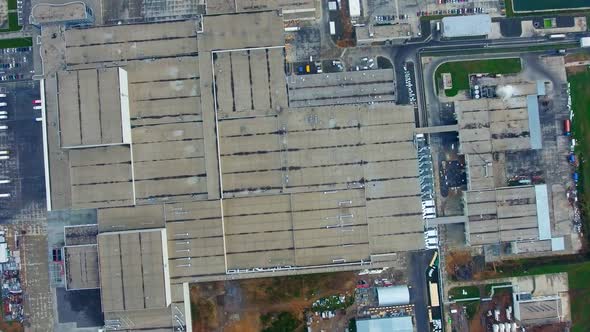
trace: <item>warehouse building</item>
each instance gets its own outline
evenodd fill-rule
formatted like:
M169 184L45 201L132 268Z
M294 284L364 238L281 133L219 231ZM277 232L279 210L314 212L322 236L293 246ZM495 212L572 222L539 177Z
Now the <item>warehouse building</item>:
M485 13L481 15L451 16L445 17L442 20L442 36L445 38L474 37L486 36L490 34L491 30L491 17Z
M569 150L560 151L563 157L548 155L545 149L554 147L556 138L561 139L560 130L554 128L554 120L545 119L543 124L540 115L540 98L544 98L546 93L546 82L513 82L504 86L504 91L511 91L502 98L473 99L455 102L455 108L459 132L460 152L465 155L468 188L463 193L466 222L465 226L467 243L473 246L486 246L509 242L511 253L560 252L567 248L562 232L556 232L555 224L567 215L567 203L562 195L554 194L551 190L559 190L560 186L556 185L560 178L548 177L552 174L545 169L557 168L552 163L567 163L565 156ZM550 130L555 130L550 139ZM568 169L564 165L558 169Z

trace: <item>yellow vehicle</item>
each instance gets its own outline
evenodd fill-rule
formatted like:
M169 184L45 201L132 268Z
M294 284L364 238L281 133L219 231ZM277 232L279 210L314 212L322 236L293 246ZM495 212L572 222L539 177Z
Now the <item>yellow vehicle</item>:
M310 73L310 68L311 70L309 63L308 66L307 64L305 68L307 73Z
M434 255L433 256L429 265L431 267L433 267L434 264L438 255L438 251L435 251Z

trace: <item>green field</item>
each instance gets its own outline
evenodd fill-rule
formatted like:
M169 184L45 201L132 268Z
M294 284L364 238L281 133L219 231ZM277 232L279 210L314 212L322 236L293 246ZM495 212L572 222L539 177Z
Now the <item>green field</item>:
M25 47L32 46L32 38L19 38L17 39L0 39L0 49L8 48Z
M480 292L479 287L475 286L467 286L463 287L455 287L450 289L449 292L449 300L457 300L464 299L479 298L480 296Z
M8 0L8 9L9 11L13 10L17 10L17 0Z
M8 28L4 29L0 29L0 33L3 32L9 32L20 31L23 27L18 25L18 14L15 12L9 12L8 15Z
M584 71L569 75L568 80L571 85L570 89L572 101L572 107L574 111L574 118L572 124L573 135L578 143L575 151L579 160L587 161L590 156L590 70L586 66ZM586 231L590 229L590 166L585 162L581 162L578 171L580 178L578 186L579 199Z
M435 76L438 86L442 86L442 73L451 73L453 88L445 91L445 95L448 97L456 96L460 90L469 90L469 74L476 73L501 74L510 74L520 72L522 68L520 58L502 58L500 59L492 59L482 60L447 62L440 65L435 72Z

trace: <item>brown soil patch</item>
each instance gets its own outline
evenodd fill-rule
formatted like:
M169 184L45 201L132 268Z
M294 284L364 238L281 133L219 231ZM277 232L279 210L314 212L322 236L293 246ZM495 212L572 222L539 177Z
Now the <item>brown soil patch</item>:
M555 323L557 324L552 324L527 328L527 331L532 332L560 332L567 331L567 328L568 324L566 323Z
M470 252L466 250L455 250L453 251L449 251L447 254L445 266L447 275L454 276L457 269L463 266L469 265L472 261L472 257Z
M568 75L586 71L586 65L581 65L579 66L572 66L566 67L566 72Z
M287 277L263 278L204 283L195 284L191 286L191 312L193 320L193 330L198 332L221 331L260 331L262 327L260 320L260 315L270 313L290 312L303 322L305 310L310 308L312 303L319 298L337 294L353 294L356 282L356 274L352 272L340 272L342 273L317 274Z
M578 53L574 54L569 54L565 56L565 62L567 63L572 62L576 62L581 61L590 60L590 53Z

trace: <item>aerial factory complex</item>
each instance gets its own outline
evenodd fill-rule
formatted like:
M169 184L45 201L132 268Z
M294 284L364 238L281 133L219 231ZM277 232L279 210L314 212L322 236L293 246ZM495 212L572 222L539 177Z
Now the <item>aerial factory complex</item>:
M581 305L567 294L578 279L571 273L529 273L506 261L533 262L562 255L577 263L586 245L582 194L584 145L574 128L582 128L584 105L578 105L571 76L588 70L590 41L584 5L575 7L580 13L542 16L543 8L504 1L231 0L169 0L9 1L0 4L0 47L0 109L0 217L0 269L4 309L0 325L12 320L32 331L292 331L392 331L396 332L485 331L564 331L589 323L578 311ZM297 307L292 328L264 329L285 317L271 311L278 297L283 307ZM292 295L283 282L300 282ZM253 305L255 297L268 308ZM326 287L318 279L333 280Z

